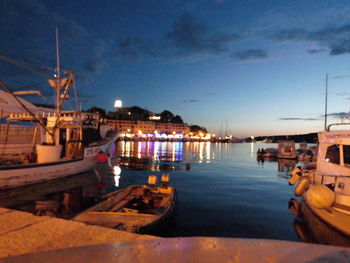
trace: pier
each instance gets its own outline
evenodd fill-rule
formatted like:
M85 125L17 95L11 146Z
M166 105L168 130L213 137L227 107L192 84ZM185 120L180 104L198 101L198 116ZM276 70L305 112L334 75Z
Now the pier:
M23 254L42 252L52 250L75 247L125 241L152 239L159 239L158 237L147 235L140 235L122 231L96 226L88 225L77 222L44 216L36 216L29 213L2 208L0 208L0 258L15 256Z

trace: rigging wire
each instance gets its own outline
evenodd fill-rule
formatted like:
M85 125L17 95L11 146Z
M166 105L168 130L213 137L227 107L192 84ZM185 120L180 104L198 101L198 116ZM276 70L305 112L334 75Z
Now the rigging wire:
M0 55L0 59L7 62L23 68L25 68L32 71L46 76L50 76L51 78L52 74L51 73L43 72L46 71L50 71L57 72L57 68L54 68L46 66L42 66L31 64L27 62L22 61L17 59L10 58L2 55ZM60 70L63 74L67 71L65 70Z

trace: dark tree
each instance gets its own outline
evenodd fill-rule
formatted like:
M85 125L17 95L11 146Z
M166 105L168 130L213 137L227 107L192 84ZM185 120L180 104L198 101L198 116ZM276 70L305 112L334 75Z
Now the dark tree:
M184 123L181 117L182 116L177 115L171 119L171 122L174 123L179 123L183 124Z
M199 132L201 131L207 133L207 131L205 127L202 127L198 125L191 125L190 127L190 131L193 132Z
M160 115L161 119L159 120L162 122L170 122L174 117L173 113L172 113L169 111L168 110L164 110Z
M104 109L94 106L90 108L86 111L92 113L99 113L100 117L102 118L106 118L107 114L106 116L106 111Z

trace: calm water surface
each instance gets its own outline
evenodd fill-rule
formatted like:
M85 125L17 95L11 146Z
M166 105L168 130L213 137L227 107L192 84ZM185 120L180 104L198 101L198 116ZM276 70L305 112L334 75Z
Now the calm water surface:
M176 217L165 229L161 229L154 234L165 236L210 236L278 239L298 241L305 231L300 234L300 224L296 226L295 217L288 208L288 202L293 196L293 187L288 186L289 171L294 168L295 162L286 160L282 161L257 161L255 154L258 148L277 147L272 144L246 143L236 144L164 142L118 142L115 151L115 156L110 165L104 164L97 165L99 173L91 172L36 185L0 192L0 206L4 206L37 213L36 200L53 200L61 206L57 211L57 217L69 218L78 212L92 205L98 201L98 197L119 188L134 184L145 184L149 175L170 173L172 186L176 187L178 192L178 207ZM67 205L67 200L76 200L76 205ZM186 162L191 164L191 170L184 169ZM114 166L119 166L122 170L114 172Z
M288 209L288 202L292 195L293 188L288 186L288 177L286 172L278 172L278 162L258 162L255 154L258 148L272 146L267 144L262 145L251 143L236 144L202 143L172 143L122 142L117 149L117 155L122 156L150 157L154 160L169 160L174 167L170 167L171 180L171 185L177 188L179 204L173 235L178 236L210 236L233 237L265 238L291 240L299 240L293 228L294 217ZM122 187L131 184L145 183L149 174L161 174L165 171L157 171L157 165L151 167L154 171L142 171L138 164L134 170L122 168L119 183ZM184 163L191 163L191 170L187 171ZM163 165L167 163L154 161L153 163Z

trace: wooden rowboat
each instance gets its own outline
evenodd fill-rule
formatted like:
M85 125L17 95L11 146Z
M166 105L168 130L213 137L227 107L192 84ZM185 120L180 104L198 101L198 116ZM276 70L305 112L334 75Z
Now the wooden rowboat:
M114 192L108 195L109 197L104 201L84 211L76 216L72 220L94 225L98 225L106 227L113 228L130 232L142 232L153 228L161 222L172 215L175 209L176 199L176 189L168 186L154 187L143 185L133 185Z

